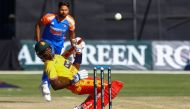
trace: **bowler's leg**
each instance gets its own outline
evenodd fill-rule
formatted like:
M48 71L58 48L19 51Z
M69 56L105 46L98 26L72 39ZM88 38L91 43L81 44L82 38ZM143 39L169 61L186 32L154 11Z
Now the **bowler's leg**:
M43 71L41 85L40 84L40 89L43 95L45 100L47 101L51 101L51 97L50 88L50 82L46 73L44 72Z

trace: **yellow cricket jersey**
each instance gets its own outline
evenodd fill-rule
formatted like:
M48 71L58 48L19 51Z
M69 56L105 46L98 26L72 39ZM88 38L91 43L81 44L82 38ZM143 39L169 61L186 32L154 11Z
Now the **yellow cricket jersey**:
M78 71L72 64L69 60L65 59L63 56L59 55L54 55L54 59L53 60L49 60L45 62L44 61L45 67L45 71L47 74L49 79L53 79L58 78L59 81L62 82L67 82L71 80L73 80L73 75L77 73Z

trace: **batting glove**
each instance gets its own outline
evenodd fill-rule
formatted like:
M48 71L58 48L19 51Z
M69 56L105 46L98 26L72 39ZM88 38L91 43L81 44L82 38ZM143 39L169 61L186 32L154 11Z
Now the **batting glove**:
M73 76L74 80L73 78L72 84L74 84L78 82L79 80L83 79L88 78L88 71L86 70L82 70L80 71Z
M82 40L83 41L79 44L78 45L78 41L82 39L80 37L76 37L78 38L72 39L72 43L76 51L76 52L80 52L81 53L85 46L85 42Z

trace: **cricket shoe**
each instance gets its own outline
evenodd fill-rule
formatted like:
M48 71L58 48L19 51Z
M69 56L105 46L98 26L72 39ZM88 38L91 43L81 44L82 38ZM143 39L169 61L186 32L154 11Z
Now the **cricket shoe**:
M49 87L47 83L42 83L39 87L40 90L45 100L49 102L51 101L51 95Z
M77 106L72 109L85 109L81 106Z

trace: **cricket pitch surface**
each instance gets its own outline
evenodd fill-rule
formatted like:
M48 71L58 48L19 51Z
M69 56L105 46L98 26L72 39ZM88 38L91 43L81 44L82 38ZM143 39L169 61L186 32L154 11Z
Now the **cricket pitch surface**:
M113 109L190 109L190 96L183 96L163 97L158 97L160 96L153 97L149 96L151 97L117 97L117 98L113 100ZM51 102L48 102L44 101L42 97L0 97L0 105L1 109L74 109L72 108L78 105L85 100L85 97L84 96L78 97L69 97L65 96L63 97L53 97ZM105 108L108 109L108 107Z

